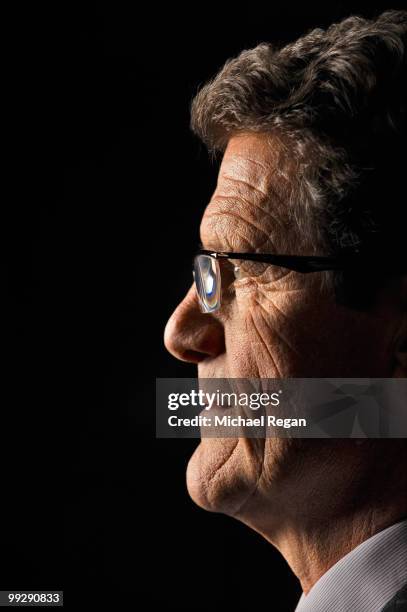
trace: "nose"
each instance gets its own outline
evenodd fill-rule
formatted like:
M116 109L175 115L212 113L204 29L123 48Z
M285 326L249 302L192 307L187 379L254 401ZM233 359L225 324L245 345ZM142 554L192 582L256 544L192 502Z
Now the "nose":
M179 360L194 363L198 363L209 357L213 358L225 351L224 329L222 325L212 314L201 313L194 284L185 296L172 314L165 328L164 341L167 350Z

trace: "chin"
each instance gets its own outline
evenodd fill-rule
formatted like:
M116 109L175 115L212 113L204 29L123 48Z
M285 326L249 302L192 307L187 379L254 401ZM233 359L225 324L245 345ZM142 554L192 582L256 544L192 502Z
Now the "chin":
M307 473L306 466L315 462L319 464L323 443L317 440L303 440L298 438L284 439L279 438L255 439L244 438L234 439L226 439L204 438L201 442L190 459L187 470L187 486L189 494L196 504L207 511L223 513L238 519L258 530L266 515L269 524L281 512L281 508L287 506L287 499L281 505L281 495L288 490L297 491L303 484Z
M187 469L187 486L189 494L196 504L206 510L235 516L256 490L259 477L262 470L264 441L248 439L223 439L207 438L202 440L189 461Z

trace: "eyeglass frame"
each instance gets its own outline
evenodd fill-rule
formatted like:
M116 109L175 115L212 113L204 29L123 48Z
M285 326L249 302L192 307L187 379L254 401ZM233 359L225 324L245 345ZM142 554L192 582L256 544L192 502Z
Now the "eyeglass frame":
M301 273L306 273L328 271L344 271L351 269L355 266L359 270L361 265L366 265L374 259L376 263L384 263L389 261L389 257L373 255L370 251L363 252L356 248L353 248L335 256L317 256L259 253L217 251L199 248L195 254L194 259L200 255L205 255L217 260L228 259L246 261L251 261L273 265ZM221 307L221 292L218 305L213 310L207 310L201 297L199 294L197 282L194 273L194 282L196 291L202 312L208 314L217 310ZM403 273L407 272L407 262L395 268L395 272ZM400 264L397 256L393 263ZM221 272L219 268L220 280L221 278Z
M306 273L318 271L327 271L346 268L345 261L349 264L354 260L355 256L361 257L358 251L353 251L352 254L346 254L339 256L309 256L262 253L220 252L204 249L198 249L196 255L206 255L216 259L236 259L244 261L253 261L261 263L267 263L302 273Z

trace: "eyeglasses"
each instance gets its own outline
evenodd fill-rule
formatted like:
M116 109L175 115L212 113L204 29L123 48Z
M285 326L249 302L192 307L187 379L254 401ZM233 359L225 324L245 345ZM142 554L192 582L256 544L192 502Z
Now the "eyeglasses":
M222 284L220 260L230 259L235 260L261 262L303 273L338 270L344 270L354 264L359 256L358 251L353 250L351 254L347 253L336 257L279 255L275 254L227 252L216 252L208 250L199 249L194 259L193 274L200 307L203 313L211 313L220 309L222 294Z

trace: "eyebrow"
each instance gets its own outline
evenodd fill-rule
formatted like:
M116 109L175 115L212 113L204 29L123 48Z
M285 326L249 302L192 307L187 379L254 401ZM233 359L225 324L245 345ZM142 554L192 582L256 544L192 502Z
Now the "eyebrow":
M217 242L209 243L204 243L204 242L200 240L196 248L196 251L205 251L217 253L222 252L226 252L229 248L225 249L221 248L223 244L221 244L218 239Z

